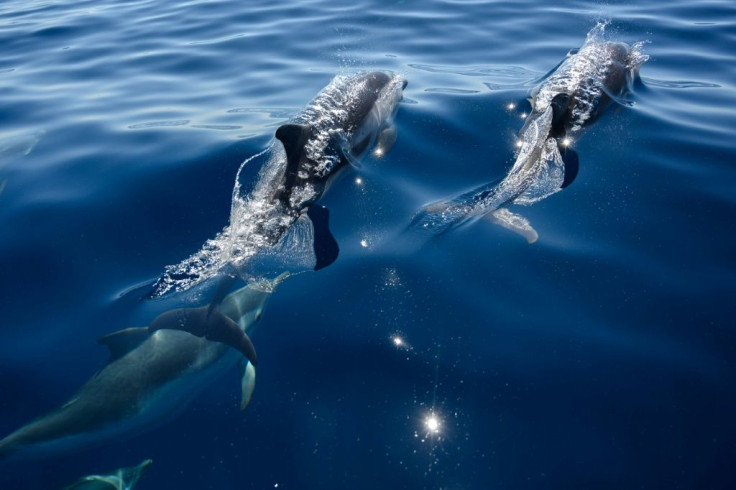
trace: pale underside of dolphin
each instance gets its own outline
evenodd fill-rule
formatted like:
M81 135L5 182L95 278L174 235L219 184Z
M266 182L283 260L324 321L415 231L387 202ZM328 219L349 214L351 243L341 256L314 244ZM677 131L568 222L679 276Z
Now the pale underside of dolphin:
M247 281L280 273L286 270L294 271L323 268L337 258L338 244L329 232L327 210L315 204L338 174L349 165L359 165L360 158L369 153L379 157L387 153L397 136L393 120L406 83L401 76L387 72L362 72L348 76L338 76L301 112L290 122L279 127L268 149L244 162L238 172L233 193L229 225L213 239L207 241L201 250L178 264L167 267L154 286L152 296L160 296L170 291L184 291L224 272L238 276Z
M33 457L44 456L106 442L147 430L161 424L179 411L201 390L234 366L240 363L242 374L241 395L241 409L245 408L251 398L255 384L254 358L249 361L250 350L239 351L225 343L182 331L176 323L182 318L179 311L173 315L168 312L161 314L147 327L126 329L104 337L99 341L110 348L111 358L107 365L88 380L70 400L60 407L24 426L0 441L0 459L12 455ZM213 313L224 317L240 329L244 337L253 331L275 282L244 287L225 297ZM204 318L202 313L196 313L188 320ZM205 307L191 310L204 311L212 307Z
M633 45L604 41L605 23L599 23L588 34L585 42L579 50L570 53L532 92L532 110L519 134L518 151L513 165L505 177L499 181L489 183L454 197L426 205L412 219L412 227L438 235L477 218L485 218L521 235L531 244L538 239L538 235L527 219L509 209L509 205L531 205L561 190L573 181L578 171L578 156L569 146L585 127L595 121L611 102L619 101L631 87L640 67L648 58L641 53L641 42Z
M145 470L152 464L152 460L148 459L135 466L122 468L116 470L107 474L86 476L65 487L60 490L130 490L135 486Z

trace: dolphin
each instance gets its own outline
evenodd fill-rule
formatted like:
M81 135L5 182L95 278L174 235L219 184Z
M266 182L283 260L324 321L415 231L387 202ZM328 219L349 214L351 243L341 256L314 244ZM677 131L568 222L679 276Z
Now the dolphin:
M170 291L183 291L225 272L249 280L268 275L258 271L268 268L268 259L277 262L273 270L284 271L284 260L298 261L304 259L310 266L299 263L295 267L301 270L313 268L318 270L332 263L340 250L328 227L329 212L323 207L315 204L342 170L350 165L359 166L361 158L371 152L376 158L386 155L396 139L395 116L407 81L399 75L390 72L374 71L336 77L308 105L289 122L280 126L268 148L243 163L238 172L233 193L229 225L213 239L207 241L200 251L176 265L168 266L153 286L150 297L158 297Z
M128 490L132 489L140 478L143 472L152 464L152 460L148 459L133 467L120 468L108 474L102 475L92 475L84 477L67 486L63 487L61 490Z
M507 206L511 204L528 205L535 203L568 186L578 173L578 156L570 147L570 143L615 101L620 101L624 94L630 90L641 65L649 58L641 52L641 42L632 45L604 40L605 23L599 23L588 34L585 42L577 51L573 51L534 88L531 95L532 109L519 133L518 150L514 163L505 178L484 185L451 198L428 204L413 217L412 224L417 228L439 234L472 219L486 216L490 221L520 234L531 244L538 239L538 235L526 218L509 210Z
M111 355L109 363L82 386L73 397L60 407L20 428L0 441L0 459L11 456L37 457L75 449L144 431L164 422L187 404L193 397L214 380L239 363L243 372L241 387L241 409L245 408L250 400L255 386L254 352L251 345L239 351L222 342L180 330L199 321L206 323L237 325L243 338L253 331L273 288L285 275L272 282L246 286L226 296L213 312L207 315L209 307L180 309L161 314L147 327L130 328L104 336L98 341L108 347Z

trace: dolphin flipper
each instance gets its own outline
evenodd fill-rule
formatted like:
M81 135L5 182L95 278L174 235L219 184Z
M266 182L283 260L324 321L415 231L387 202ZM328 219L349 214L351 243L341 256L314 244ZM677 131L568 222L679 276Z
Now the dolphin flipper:
M325 207L317 205L311 205L294 223L278 243L260 253L252 259L248 265L250 271L256 271L259 276L267 277L272 276L288 271L293 272L311 270L319 270L332 264L337 258L339 254L339 247L329 228L329 212Z
M363 141L352 147L351 147L343 134L336 133L331 136L328 142L326 153L330 153L335 155L339 158L338 167L342 167L349 165L357 169L361 168L360 162L357 156L363 152L370 142L369 138Z
M397 139L397 130L395 125L389 125L382 130L378 135L375 147L373 151L373 156L376 158L380 158L390 151Z
M104 336L98 339L98 343L105 345L109 348L110 354L109 363L123 356L141 344L150 334L148 327L131 327Z
M538 238L538 233L534 229L526 218L512 212L506 208L500 208L486 216L493 223L499 225L520 235L526 239L529 244L534 243Z
M119 469L112 473L104 475L92 475L84 477L60 490L81 490L132 489L140 478L143 471L153 463L151 459L144 461L138 465L133 467Z
M577 176L579 171L579 158L577 152L567 147L562 153L562 158L564 162L564 178L560 188L565 188L573 182Z
M183 308L171 310L160 315L149 325L148 330L152 333L158 330L165 329L185 331L193 335L215 341L224 343L241 352L252 364L257 365L257 358L254 346L247 335L236 322L224 315L217 309L212 310L209 306L197 308Z
M244 359L241 365L242 372L241 385L241 397L240 410L244 410L249 405L255 388L256 376L256 370L252 363Z
M318 205L313 205L308 209L307 214L312 223L314 230L314 241L313 246L316 259L315 271L319 270L332 264L337 258L339 254L339 246L329 228L329 211L326 207Z

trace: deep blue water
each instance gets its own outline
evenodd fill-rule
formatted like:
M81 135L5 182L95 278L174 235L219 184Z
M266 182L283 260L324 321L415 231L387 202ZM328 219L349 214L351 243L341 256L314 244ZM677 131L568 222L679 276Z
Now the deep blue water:
M324 198L342 252L337 262L322 271L292 276L275 291L253 339L259 354L258 385L251 405L240 413L237 369L211 386L169 423L145 434L48 459L7 463L0 468L0 488L54 489L79 477L154 459L136 489L306 489L735 488L736 447L736 356L736 137L736 8L732 1L668 2L415 1L338 3L327 1L4 1L0 6L0 433L4 435L67 400L108 358L95 339L114 330L149 323L157 306L128 292L155 281L165 266L183 260L227 224L233 182L240 163L266 146L276 128L307 103L335 74L364 69L394 69L410 81L397 116L398 141L384 160L369 160L334 184ZM523 120L509 103L522 103L534 83L581 43L599 19L609 19L608 38L629 43L645 41L646 62L628 107L613 108L579 139L580 175L569 188L523 211L541 236L535 245L483 220L420 244L408 242L402 232L421 205L502 177L513 160L513 139ZM439 434L429 434L423 419L433 411L441 421ZM391 339L398 334L410 347L397 348Z

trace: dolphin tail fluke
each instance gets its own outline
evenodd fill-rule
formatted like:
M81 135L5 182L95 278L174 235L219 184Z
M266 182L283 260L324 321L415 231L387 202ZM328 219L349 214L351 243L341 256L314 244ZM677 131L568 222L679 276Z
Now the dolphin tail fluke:
M454 199L435 202L424 206L420 211L415 214L410 223L410 227L420 232L435 235L439 235L447 232L453 228L460 225L471 217L475 209L472 203L465 198L468 197L464 195Z
M493 223L503 227L520 235L526 239L529 244L536 242L538 238L538 233L534 229L526 218L518 214L512 212L506 208L501 208L487 215L487 219Z

